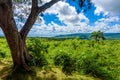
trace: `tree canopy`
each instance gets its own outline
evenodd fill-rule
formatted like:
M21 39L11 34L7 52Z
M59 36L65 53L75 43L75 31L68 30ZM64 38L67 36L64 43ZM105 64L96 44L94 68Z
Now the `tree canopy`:
M100 39L104 40L105 38L104 33L99 30L100 31L95 31L91 33L90 38L92 38L96 41L100 40Z

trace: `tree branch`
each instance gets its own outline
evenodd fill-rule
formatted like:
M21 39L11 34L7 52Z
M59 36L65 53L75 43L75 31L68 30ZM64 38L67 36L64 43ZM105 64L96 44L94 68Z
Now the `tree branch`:
M59 1L61 0L51 0L51 1L47 3L40 7L39 8L39 12L45 11L47 9Z
M32 7L31 12L26 22L20 32L22 39L25 39L29 32L36 20L40 12L41 13L43 11L44 11L53 5L57 2L61 0L52 0L49 2L40 7L38 7L38 1L36 0L32 0Z
M33 8L36 7L34 8L38 7L38 0L32 0L32 8Z
M22 40L23 39L25 39L28 33L32 27L37 18L38 14L39 14L38 11L38 0L32 0L32 5L31 12L28 18L20 32Z

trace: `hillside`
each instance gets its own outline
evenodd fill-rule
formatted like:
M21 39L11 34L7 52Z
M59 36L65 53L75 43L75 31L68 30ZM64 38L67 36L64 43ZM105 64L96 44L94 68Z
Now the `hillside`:
M54 37L57 38L70 38L79 37L81 39L91 39L89 38L90 34L91 33L73 33L75 34L70 34L58 35ZM104 34L107 40L108 39L120 39L120 33L104 33Z

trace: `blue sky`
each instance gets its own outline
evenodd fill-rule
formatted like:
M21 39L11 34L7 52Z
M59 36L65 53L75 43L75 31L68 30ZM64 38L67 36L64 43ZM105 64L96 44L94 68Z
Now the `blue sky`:
M120 4L119 6L120 0L92 0L93 5L92 6L87 12L83 12L79 13L77 12L78 6L74 3L73 2L69 3L65 1L60 1L44 12L43 13L43 17L39 16L37 20L29 34L29 36L52 36L62 34L82 33L90 33L94 31L100 30L106 33L120 33ZM16 9L14 11L17 16L15 16L16 22L17 20L18 29L20 30L22 25L24 24L24 21L21 22L19 17L21 16L26 19L30 11L29 12L29 8L32 6L25 4L21 4L19 5L20 6L16 5ZM49 1L51 0L43 0L43 4Z
M69 3L63 2L61 1L57 3L53 6L44 12L44 14L43 19L48 28L52 30L51 31L50 33L60 34L79 33L89 33L95 31L100 30L106 33L120 33L120 5L117 3L120 3L120 0L117 0L116 2L112 0L107 1L101 0L92 0L93 4L91 8L85 12L77 13L78 6L74 3ZM48 31L49 33L49 30Z

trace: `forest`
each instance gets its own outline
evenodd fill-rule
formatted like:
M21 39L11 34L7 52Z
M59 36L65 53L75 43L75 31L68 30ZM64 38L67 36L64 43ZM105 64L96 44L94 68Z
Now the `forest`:
M16 71L12 74L15 74L10 76L4 80L14 80L14 78L17 80L62 80L120 80L120 56L119 58L120 52L120 40L100 40L96 42L95 40L82 40L76 37L76 38L67 39L51 38L32 38L28 37L27 40L27 44L28 50L31 55L31 57L33 57L30 62L26 63L30 66L31 70L26 72L22 70ZM12 60L9 48L4 37L1 37L0 40L0 77L3 77L9 73L12 68Z

